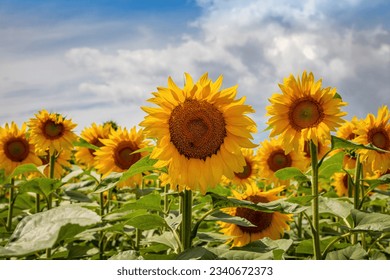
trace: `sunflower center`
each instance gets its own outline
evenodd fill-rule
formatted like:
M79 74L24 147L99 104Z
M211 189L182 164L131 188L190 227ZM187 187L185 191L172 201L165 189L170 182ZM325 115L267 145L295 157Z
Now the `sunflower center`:
M134 143L125 141L127 142L121 142L117 147L114 152L114 160L116 165L122 169L126 170L130 168L134 163L138 161L141 157L140 153L137 153L131 154L139 148L135 146Z
M50 120L49 120L45 122L43 126L43 131L45 135L45 137L50 139L52 140L60 138L64 133L64 125L61 123L55 123L54 121Z
M287 167L291 167L292 163L292 160L290 155L288 154L286 155L283 150L279 149L281 150L276 150L271 153L267 160L268 167L274 172L275 172L280 169Z
M28 142L24 139L20 138L13 138L15 139L10 139L5 145L4 150L6 157L15 162L21 162L27 158L29 154L29 146Z
M385 150L389 150L390 148L390 140L388 134L380 128L376 128L378 129L373 129L368 132L368 141L378 148Z
M304 97L295 101L292 105L288 113L290 126L291 125L295 130L299 131L306 128L315 126L319 124L324 118L324 114L323 109L320 103L310 97Z
M246 179L250 177L252 172L252 168L250 163L247 160L246 162L246 166L245 164L244 169L243 171L238 173L234 173L236 177L238 177L240 179Z
M173 109L169 121L169 126L171 141L181 155L183 155L187 158L205 159L210 156L217 153L223 143L226 136L225 120L222 113L213 105L205 101L201 101L188 99L182 104Z
M253 224L255 227L238 226L243 232L248 233L258 233L263 231L267 229L272 224L273 213L268 213L260 211L253 210L248 208L237 207L235 216L238 216L244 218ZM267 198L256 195L250 196L246 199L255 203L259 203L260 202L265 203L270 201Z

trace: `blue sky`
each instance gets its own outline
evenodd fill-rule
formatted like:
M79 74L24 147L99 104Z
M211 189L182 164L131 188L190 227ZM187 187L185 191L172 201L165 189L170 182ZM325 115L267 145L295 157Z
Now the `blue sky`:
M268 0L259 1L249 0L238 1L228 0L141 1L129 0L94 1L38 0L0 0L0 125L13 121L22 124L43 108L66 115L78 124L77 133L93 122L100 123L110 119L126 127L137 125L145 116L139 105L148 105L146 101L157 86L165 86L169 75L182 86L184 72L188 72L196 78L207 71L213 79L223 74L225 87L239 84L238 96L247 96L247 103L252 105L257 112L250 116L256 120L260 131L266 127L265 107L271 94L279 91L278 84L290 74L299 75L303 70L312 71L317 79L322 78L324 86L336 87L338 91L349 104L345 109L348 113L347 120L354 116L363 117L370 112L376 113L379 106L390 103L390 0L341 0L337 1L315 0L308 1ZM256 135L256 142L268 136L264 131Z

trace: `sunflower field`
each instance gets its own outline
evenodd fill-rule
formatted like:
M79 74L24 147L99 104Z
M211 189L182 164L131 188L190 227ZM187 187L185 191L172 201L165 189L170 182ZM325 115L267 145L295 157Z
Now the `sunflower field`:
M244 98L237 98L237 87L222 88L222 75L213 82L206 73L196 81L186 72L184 86L180 88L170 77L166 87L158 87L149 100L151 107L140 107L147 114L138 127L120 127L112 120L102 124L93 123L78 135L73 131L77 125L60 113L41 110L20 126L12 122L0 126L0 260L29 260L42 259L65 260L186 260L190 259L213 260L333 260L355 259L380 260L390 259L390 112L385 104L362 119L354 118L346 122L343 107L347 105L333 87L322 87L322 80L315 80L312 73L305 72L297 76L289 75L279 86L281 91L270 96L266 112L269 137L260 143L254 143L253 134L257 132L257 126L250 116L254 111Z

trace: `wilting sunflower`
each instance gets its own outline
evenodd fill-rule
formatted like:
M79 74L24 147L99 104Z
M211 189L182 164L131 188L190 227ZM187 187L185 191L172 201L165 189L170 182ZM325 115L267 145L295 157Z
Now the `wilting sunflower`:
M382 172L386 172L390 167L390 123L389 121L390 117L390 113L387 106L383 106L378 109L378 114L376 118L372 113L368 114L365 120L359 123L359 126L356 128L355 133L357 136L354 141L361 144L371 144L379 148L389 152L378 152L373 150L361 149L357 151L360 154L362 162L366 162L371 170L367 170L373 172L377 171Z
M122 172L127 171L130 167L144 156L144 152L132 153L147 146L146 142L144 140L143 130L138 130L134 127L129 131L123 127L112 131L108 139L101 139L101 141L104 145L100 149L95 152L95 167L104 177L108 176L111 172ZM126 186L130 187L134 187L142 183L142 177L141 173L129 178L129 179L118 184L118 187L122 187Z
M85 128L81 133L81 138L85 140L89 143L93 145L102 148L103 144L100 139L108 139L110 134L111 126L110 124L104 125L98 125L94 123L89 127ZM75 154L76 159L78 163L84 165L88 168L94 167L95 155L95 150L83 147L77 147L77 150Z
M288 167L295 167L303 171L305 170L306 163L301 150L286 152L282 144L282 139L271 138L270 140L265 140L261 143L258 150L259 164L259 173L262 178L266 178L269 182L273 182L275 184L284 184L288 182L281 181L274 175L276 171Z
M183 89L178 87L170 77L168 81L168 88L159 87L157 93L153 93L155 97L148 100L159 106L159 108L141 107L148 114L140 125L144 127L148 137L155 138L157 142L156 146L151 154L151 158L158 159L156 167L168 166L168 172L174 187L178 186L181 191L185 186L194 189L200 188L203 193L208 186L213 187L219 183L223 174L229 178L233 178L235 173L244 172L245 160L240 148L253 148L257 146L248 139L253 139L251 133L256 132L256 123L244 114L254 112L251 106L244 105L245 98L236 99L237 86L221 90L222 80L222 75L214 82L209 79L206 72L195 84L190 75L185 73L185 84Z
M224 178L225 183L232 184L241 187L249 188L250 187L254 184L256 184L256 182L259 178L259 161L260 161L258 156L256 152L255 154L253 149L242 149L242 152L246 163L242 172L234 173L234 177L231 179Z
M30 136L31 140L34 144L39 153L44 153L48 148L50 153L50 154L54 154L54 151L69 150L73 149L73 143L77 138L76 134L72 131L77 125L73 123L70 119L66 119L60 114L54 113L50 113L46 110L42 110L31 119L28 124L30 128Z
M26 136L26 129L27 127L25 123L22 126L20 130L13 121L10 126L7 122L4 128L0 126L0 169L4 169L6 175L11 174L16 167L22 164L32 163L38 166L42 164L41 160L38 157L35 153L35 147L31 142Z
M344 196L348 196L348 191L350 183L349 180L349 176L347 173L343 172L337 172L332 175L331 180L333 181L332 184L334 187L338 196L340 197Z
M271 137L280 135L284 147L287 153L293 150L297 151L300 145L302 146L304 141L312 140L318 147L318 141L323 141L330 138L330 131L334 131L343 121L341 117L347 114L340 111L340 107L347 104L340 99L336 92L336 88L321 88L322 80L314 82L314 74L304 72L301 79L297 79L292 75L285 79L283 84L279 84L282 94L277 93L272 95L270 99L271 105L267 107L267 114L271 116L268 123L272 130L270 134Z
M285 230L289 230L289 226L287 222L292 220L292 215L288 214L283 214L278 212L268 213L260 211L256 211L248 208L235 207L233 208L227 208L223 211L232 216L236 216L244 218L254 225L254 227L250 227L233 224L222 222L218 222L222 229L220 231L225 234L232 237L228 242L232 242L232 246L243 246L253 241L266 237L273 239L277 239L281 238ZM254 203L265 203L282 198L276 195L283 191L283 187L278 187L265 192L260 191L258 188L248 188L244 194L241 194L233 190L233 194L235 198L242 200L250 201Z

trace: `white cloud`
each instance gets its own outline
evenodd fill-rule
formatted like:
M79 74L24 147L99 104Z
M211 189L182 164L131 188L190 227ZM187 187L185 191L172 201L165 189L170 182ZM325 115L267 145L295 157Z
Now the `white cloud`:
M198 0L203 9L202 16L188 21L195 33L183 32L171 37L157 32L149 27L134 27L134 32L122 40L116 38L115 44L108 47L102 42L85 47L75 41L60 59L52 56L41 62L47 66L45 72L37 69L38 61L32 61L21 75L26 79L38 87L48 79L52 89L59 84L69 85L63 92L68 101L61 100L67 108L74 104L73 114L85 124L101 119L106 119L112 114L121 123L137 124L143 118L143 112L137 106L144 105L157 86L165 86L169 75L179 84L183 85L183 73L188 72L196 78L207 71L213 79L223 73L225 87L239 84L239 96L248 95L247 103L253 105L257 112L253 117L258 123L259 131L266 127L265 108L272 93L279 90L277 84L290 74L298 75L304 70L313 71L316 78L323 78L324 86L336 87L349 104L347 110L351 116L355 114L362 118L367 112L375 112L379 105L389 103L389 85L390 49L389 30L381 25L370 25L360 29L355 22L344 23L343 19L332 16L341 11L350 11L362 4L362 1L338 1L331 7L328 1L252 1ZM9 61L10 77L19 75L13 69ZM104 113L99 114L100 102L105 104ZM17 86L8 82L6 92ZM98 103L89 109L88 102L92 100ZM132 36L137 43L129 43ZM132 109L127 114L126 106ZM258 134L257 139L265 137ZM26 85L20 84L20 90Z

